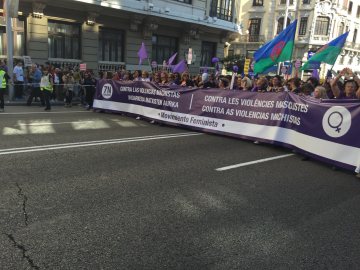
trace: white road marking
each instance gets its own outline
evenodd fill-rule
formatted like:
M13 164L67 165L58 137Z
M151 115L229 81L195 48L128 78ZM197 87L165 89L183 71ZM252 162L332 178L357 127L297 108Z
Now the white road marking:
M262 159L253 161L242 163L237 164L228 166L215 169L217 171L223 171L232 169L246 166L256 164L261 163L278 159L289 157L295 155L293 154L288 154L284 155L278 156Z
M47 145L37 146L24 147L16 148L0 149L0 155L7 155L11 154L24 153L44 151L62 149L74 148L94 146L102 145L115 144L134 142L155 140L175 138L192 136L203 135L202 133L188 132L190 133L181 133L169 134L150 136L137 137L118 139L106 140L81 142L60 144Z
M54 122L56 123L48 122L40 122L25 124L27 123L21 124L23 123L17 125L20 126L20 125L27 126L37 126L52 125L69 124L87 123L91 123L96 121L90 120L88 121L81 121L65 122Z

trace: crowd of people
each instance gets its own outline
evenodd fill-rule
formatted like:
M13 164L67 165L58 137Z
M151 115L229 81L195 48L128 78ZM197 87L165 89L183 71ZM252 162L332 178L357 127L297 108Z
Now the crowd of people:
M35 100L40 101L41 106L45 106L45 110L51 110L51 103L55 101L64 101L64 107L72 107L74 95L78 97L80 101L80 105L86 106L88 110L92 109L97 80L102 79L110 79L118 81L143 81L152 82L162 87L170 86L204 88L217 88L225 90L235 90L257 92L281 92L285 91L305 96L310 96L320 99L360 99L360 79L351 69L346 68L339 72L335 78L328 78L322 81L315 77L311 77L304 81L297 77L286 80L281 76L277 75L273 76L267 76L251 77L244 75L238 75L234 77L230 75L225 76L207 72L191 76L189 72L180 73L176 72L171 73L165 70L151 72L138 70L132 72L122 69L116 72L99 72L98 77L91 71L80 71L76 68L61 68L49 65L38 65L34 64L30 67L24 68L22 62L19 60L14 68L12 81L14 85L15 100L24 100L24 93L28 92L26 103L30 107ZM10 79L6 65L4 61L0 61L0 111L4 111L4 95Z
M73 68L69 67L61 68L50 65L41 65L33 64L29 67L24 68L22 61L18 61L13 70L13 79L8 76L8 69L4 61L0 61L0 89L0 112L4 111L4 96L9 84L13 82L14 92L14 97L16 101L24 101L28 106L32 105L34 101L39 101L41 106L45 106L46 111L51 110L51 104L55 102L64 102L64 107L71 107L73 103L73 96L78 96L80 100L80 105L86 106L89 111L93 105L93 100L96 88L97 79L92 71L80 71L75 67Z
M160 86L171 86L205 88L217 88L227 90L235 90L257 92L281 92L286 91L305 96L311 96L320 99L360 99L360 79L350 68L345 68L334 78L328 78L322 81L315 77L311 77L304 81L297 77L286 80L281 76L277 75L273 76L266 76L252 77L238 75L231 86L232 75L225 76L205 73L192 76L187 72L181 74L177 72L173 73L163 70L151 73L147 71L138 71L131 72L124 70L119 71L114 73L108 72L101 74L101 78L122 81L150 81Z

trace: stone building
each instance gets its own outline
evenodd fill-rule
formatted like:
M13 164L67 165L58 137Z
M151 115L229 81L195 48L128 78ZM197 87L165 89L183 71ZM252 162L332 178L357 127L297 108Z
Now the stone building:
M297 30L295 40L295 48L293 54L293 62L297 59L304 61L308 59L309 53L314 52L327 43L340 35L346 31L350 31L347 41L332 70L339 71L345 66L353 68L356 71L360 72L360 38L358 34L360 23L360 1L338 0L289 0L289 6L286 5L286 0L246 0L241 2L239 9L239 22L241 35L232 42L229 50L229 54L242 55L247 58L251 58L259 46L272 39L283 29L285 18L286 9L288 10L287 25L294 20L298 20ZM323 76L327 70L332 67L328 65L322 65L321 72Z
M176 61L186 58L190 47L193 52L190 70L196 72L202 67L212 67L211 57L223 57L225 42L233 37L238 28L236 23L238 15L235 11L235 0L57 0L20 0L19 15L17 19L13 19L14 43L14 58L21 58L25 55L30 56L33 62L40 64L48 62L61 66L71 65L76 66L82 63L86 63L88 69L98 70L117 70L121 65L130 70L139 69L137 53L142 42L145 43L149 58L140 69L149 69L149 63L155 61L160 65L174 53L178 53ZM0 57L6 58L6 35L4 18L0 16Z

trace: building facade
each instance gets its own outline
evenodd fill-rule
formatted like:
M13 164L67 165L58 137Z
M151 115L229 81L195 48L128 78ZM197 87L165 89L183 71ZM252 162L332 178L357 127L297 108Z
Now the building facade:
M264 43L274 38L277 34L283 30L285 20L287 24L297 19L298 21L292 62L298 59L303 61L307 61L309 56L312 52L316 52L319 48L347 31L350 31L347 41L332 70L338 71L345 67L349 67L360 73L360 38L358 34L360 26L360 1L338 0L289 0L289 6L286 0L246 0L240 5L239 20L241 32L240 36L231 43L230 54L238 55L242 55L247 58L251 58L254 52ZM326 72L331 66L323 64L321 70L321 75L324 76ZM286 21L285 19L286 11L288 14Z
M59 1L51 0L20 0L19 17L13 20L14 46L14 58L21 58L26 55L31 57L32 61L39 64L50 63L59 66L77 66L81 63L85 63L88 69L97 70L116 70L123 65L127 70L144 69L149 69L151 62L161 64L173 54L178 52L177 61L185 59L190 47L193 53L189 70L198 72L201 67L212 67L211 59L216 56L222 59L224 51L224 43L233 37L237 29L237 20L238 16L235 10L235 0L63 0ZM6 58L6 34L4 17L0 17L0 58ZM145 43L149 59L140 68L137 53L143 41Z

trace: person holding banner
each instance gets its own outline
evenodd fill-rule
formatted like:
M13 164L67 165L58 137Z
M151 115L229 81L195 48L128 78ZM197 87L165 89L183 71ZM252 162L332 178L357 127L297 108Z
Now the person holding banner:
M313 97L317 99L328 99L326 88L322 86L317 86L314 91L313 93Z
M267 92L268 82L266 78L267 77L262 77L258 78L256 82L254 87L252 88L251 92Z
M190 80L190 76L188 72L184 72L181 77L181 81L180 86L185 87L193 87L194 85L192 80Z
M148 71L144 70L143 69L141 77L141 81L144 81L149 82L150 80Z
M135 70L132 75L133 79L133 81L140 81L141 79L141 71L137 70Z
M289 91L295 94L300 94L301 92L301 79L297 77L293 77L295 78L291 78L288 82L289 87Z
M270 92L283 92L284 90L283 83L282 85L282 80L281 76L277 75L273 77L271 81L272 85L267 88L267 91Z
M229 85L230 83L228 79L224 77L220 77L222 78L219 78L218 88L224 90L229 90Z

